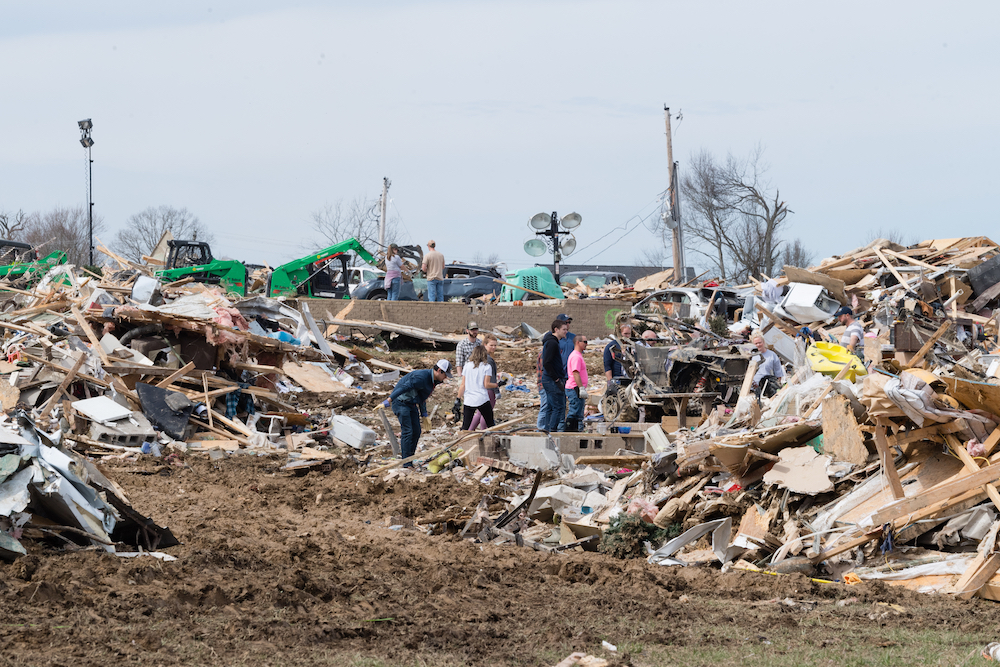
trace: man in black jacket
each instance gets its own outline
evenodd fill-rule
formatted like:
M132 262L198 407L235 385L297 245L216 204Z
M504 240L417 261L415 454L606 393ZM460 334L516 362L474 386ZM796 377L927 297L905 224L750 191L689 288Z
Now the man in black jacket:
M546 333L542 340L542 385L545 393L544 397L547 407L548 422L543 425L541 430L547 433L556 430L561 417L565 415L565 394L566 370L562 360L559 343L565 337L569 327L567 322L557 319L550 324L550 332Z

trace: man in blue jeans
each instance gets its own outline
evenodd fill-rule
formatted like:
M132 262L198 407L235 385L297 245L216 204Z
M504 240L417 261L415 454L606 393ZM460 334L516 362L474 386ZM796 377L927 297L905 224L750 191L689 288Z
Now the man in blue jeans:
M427 242L428 252L423 259L421 267L425 274L427 281L427 300L430 302L443 302L444 298L443 291L443 284L445 264L445 260L442 254L436 250L436 243L433 239Z
M410 372L399 381L390 396L392 410L399 420L401 429L400 444L401 456L404 460L414 455L421 432L421 418L427 419L426 401L436 386L451 377L449 361L443 359L438 361L432 369L423 369Z
M550 331L542 338L542 386L545 393L543 399L548 410L547 419L541 430L547 433L557 430L560 420L564 419L566 406L565 384L566 380L566 369L562 361L559 344L568 331L568 325L564 320L556 319L550 324Z

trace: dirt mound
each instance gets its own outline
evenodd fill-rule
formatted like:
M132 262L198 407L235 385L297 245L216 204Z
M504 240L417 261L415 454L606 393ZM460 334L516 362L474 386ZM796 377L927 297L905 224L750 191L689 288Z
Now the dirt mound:
M666 656L744 637L796 637L798 642L833 640L891 629L946 627L963 633L970 644L987 638L996 626L980 603L962 603L874 584L853 587L822 583L798 575L778 576L703 568L669 568L589 553L553 555L515 547L481 546L450 536L387 528L385 518L395 515L417 520L465 514L481 500L483 488L445 478L372 482L358 477L347 463L326 475L291 476L279 470L284 459L243 456L217 462L189 458L189 468L166 467L151 475L149 466L118 463L109 472L128 492L136 508L170 527L183 544L169 550L179 560L129 559L94 551L67 553L39 546L27 557L0 567L0 643L10 664L110 664L124 659L152 664L325 664L367 659L393 664L553 664L574 650L599 653L602 638L619 644L617 664L663 664ZM801 607L790 606L786 599L809 602Z

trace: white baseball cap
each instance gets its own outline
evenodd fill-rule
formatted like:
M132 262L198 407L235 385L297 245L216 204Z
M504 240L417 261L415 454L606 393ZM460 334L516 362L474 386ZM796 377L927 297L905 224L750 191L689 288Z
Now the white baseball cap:
M438 369L445 374L449 378L453 377L450 371L450 363L447 359L442 359L437 361L434 368Z

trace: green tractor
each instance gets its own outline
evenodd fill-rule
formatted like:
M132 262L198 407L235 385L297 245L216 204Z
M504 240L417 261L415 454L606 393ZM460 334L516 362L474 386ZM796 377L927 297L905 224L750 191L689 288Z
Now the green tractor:
M67 254L62 251L55 251L40 259L36 250L28 243L6 240L0 240L0 262L6 263L0 267L0 279L13 283L19 283L23 286L30 287L37 283L51 268L67 262Z
M156 272L156 276L164 283L175 282L191 276L197 282L221 286L227 294L246 295L247 269L243 263L233 260L220 260L213 257L210 245L204 242L172 239L168 241L168 254L165 268Z
M265 295L272 298L281 296L292 297L301 296L349 299L348 270L349 252L353 251L366 262L372 263L376 260L356 239L352 238L278 267L270 275ZM333 265L335 259L339 262L339 268Z

